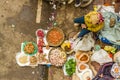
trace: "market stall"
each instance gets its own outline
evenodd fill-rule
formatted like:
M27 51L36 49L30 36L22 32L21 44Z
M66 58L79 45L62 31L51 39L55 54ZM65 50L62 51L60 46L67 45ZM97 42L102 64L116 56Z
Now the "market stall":
M36 33L36 43L34 42L25 42L21 43L21 53L20 51L17 55L16 53L16 60L19 66L23 67L24 66L31 66L46 65L50 67L54 67L62 69L63 75L68 77L72 77L72 80L109 80L120 79L120 59L119 55L120 55L119 47L119 36L117 35L116 36L118 36L118 38L115 37L115 34L118 34L119 33L120 23L117 19L116 15L115 17L114 17L116 21L114 23L111 28L110 25L112 23L106 23L107 21L109 22L111 21L107 18L111 18L109 16L111 12L109 12L108 15L104 13L101 15L104 15L104 19L105 23L104 27L99 33L99 35L95 36L96 35L92 32L85 34L82 38L78 38L75 40L73 40L74 35L71 37L70 37L67 39L64 31L58 27L54 26L47 30L41 29L36 30L35 35ZM107 36L104 32L108 30L104 30L109 27L110 31L112 29L113 31L113 28L115 32L111 33L109 31ZM110 34L112 34L111 36L116 38L108 38ZM117 39L118 40L116 43L113 39ZM112 44L110 44L108 42L109 40ZM116 31L115 30L119 31L116 33L115 33ZM99 44L101 43L105 45L103 45ZM109 44L104 44L107 43ZM106 39L107 37L107 41Z
M43 65L50 65L58 67L60 67L63 69L64 75L69 76L75 75L79 78L83 80L91 80L97 75L102 73L103 74L107 72L105 71L99 73L102 69L103 68L99 66L110 64L109 72L108 74L111 80L115 78L111 77L113 76L116 78L120 77L119 76L119 70L118 63L117 63L113 64L113 61L116 62L118 62L120 58L115 55L119 55L119 51L117 54L115 48L111 46L106 46L102 49L99 45L94 44L93 42L94 46L90 46L86 45L86 47L84 42L82 45L82 46L86 48L82 48L79 46L76 48L72 46L77 46L78 44L74 44L71 40L72 39L66 40L65 41L65 36L63 32L60 28L54 27L53 28L47 31L42 29L39 29L36 31L37 43L31 42L25 42L21 44L21 52L16 55L16 60L19 66L38 66L38 64ZM86 38L86 36L92 36L92 33L85 35L85 37L83 38ZM108 67L104 67L104 70L108 70ZM83 39L78 43L80 44L81 41L85 39ZM113 54L114 56L114 57L112 56ZM92 37L91 38L94 40ZM89 40L88 38L87 40ZM111 61L112 63L110 63Z

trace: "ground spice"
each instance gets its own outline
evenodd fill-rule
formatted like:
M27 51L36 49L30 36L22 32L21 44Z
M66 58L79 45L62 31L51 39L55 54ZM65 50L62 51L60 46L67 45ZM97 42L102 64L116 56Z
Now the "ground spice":
M54 30L53 30L48 34L48 38L49 42L55 45L59 43L63 38L63 36L61 32L56 29Z

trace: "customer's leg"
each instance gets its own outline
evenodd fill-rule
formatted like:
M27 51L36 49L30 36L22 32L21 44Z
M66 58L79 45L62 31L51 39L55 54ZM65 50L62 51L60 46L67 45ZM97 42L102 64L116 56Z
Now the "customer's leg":
M90 31L85 28L83 28L79 34L78 37L79 38L83 37L84 35L90 32Z
M77 18L74 19L74 23L85 24L84 16Z
M77 18L74 19L74 26L77 30L78 28L80 25L80 24L84 24L85 23L84 20L84 16Z

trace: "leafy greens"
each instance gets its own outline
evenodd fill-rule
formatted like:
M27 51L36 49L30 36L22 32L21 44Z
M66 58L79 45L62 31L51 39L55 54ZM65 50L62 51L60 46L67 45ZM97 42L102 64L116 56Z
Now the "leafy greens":
M76 63L74 59L69 59L65 64L65 68L68 75L71 76L74 72L75 74L76 67Z

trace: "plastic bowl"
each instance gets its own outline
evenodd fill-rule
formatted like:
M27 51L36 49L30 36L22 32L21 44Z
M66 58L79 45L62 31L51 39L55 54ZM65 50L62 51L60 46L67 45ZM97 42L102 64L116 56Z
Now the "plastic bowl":
M18 52L16 55L16 61L19 66L28 66L30 63L29 58L30 57L24 54L25 53ZM27 59L28 60L24 63L21 63L20 60L21 56L22 58L24 55Z
M22 45L22 51L26 54L31 56L35 55L38 51L38 49L37 44L36 44L33 42L24 42ZM32 53L28 53L24 51L25 46L30 43L31 43L32 43L34 47L34 51Z
M36 36L39 37L43 38L45 35L45 31L42 29L37 29L36 32Z

